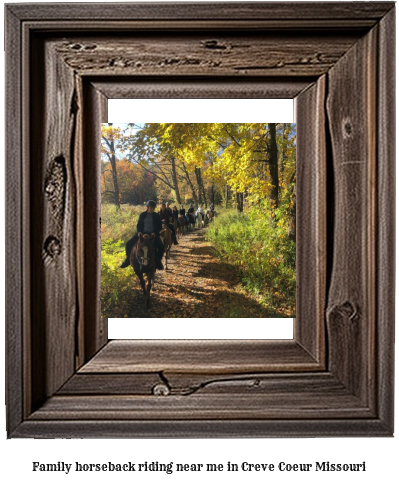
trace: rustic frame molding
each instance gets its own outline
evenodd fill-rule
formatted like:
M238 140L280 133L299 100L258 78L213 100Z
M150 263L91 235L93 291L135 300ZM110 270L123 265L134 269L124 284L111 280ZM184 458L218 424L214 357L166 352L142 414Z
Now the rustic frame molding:
M7 426L9 437L184 437L249 436L389 436L393 434L394 269L394 64L395 11L393 2L281 3L227 4L136 4L11 4L6 6L6 136L7 188L6 211ZM98 191L99 123L106 120L106 100L112 97L205 97L295 97L298 116L298 312L293 341L107 341L106 326L99 315L99 196Z

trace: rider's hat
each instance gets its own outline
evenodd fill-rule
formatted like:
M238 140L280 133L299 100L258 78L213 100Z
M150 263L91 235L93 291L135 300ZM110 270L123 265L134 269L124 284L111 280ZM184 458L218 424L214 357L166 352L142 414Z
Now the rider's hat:
M156 207L156 202L152 200L149 200L147 203L147 207L157 208Z

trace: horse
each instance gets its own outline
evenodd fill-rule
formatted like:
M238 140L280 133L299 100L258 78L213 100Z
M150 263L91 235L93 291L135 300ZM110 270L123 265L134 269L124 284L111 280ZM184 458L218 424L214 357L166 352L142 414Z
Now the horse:
M146 296L146 306L148 310L150 307L150 292L154 281L156 269L155 262L155 250L153 247L153 238L146 234L138 233L139 238L136 245L132 249L130 255L130 263L135 273L138 277L143 291L144 296ZM147 283L145 283L144 274L147 276Z
M204 226L203 214L201 212L197 211L196 216L197 228L203 228Z
M172 233L171 231L165 223L162 224L162 229L159 235L164 245L165 251L165 270L167 270L168 258L169 260L170 255L170 251L172 244Z
M195 226L195 216L191 213L190 213L186 216L188 216L188 228L189 230L193 230Z
M185 231L188 230L187 226L187 222L186 218L182 215L178 217L178 219L180 226L180 231L181 235L184 235Z
M211 222L213 218L213 214L211 210L209 209L207 209L206 212L206 218L207 218L209 222Z

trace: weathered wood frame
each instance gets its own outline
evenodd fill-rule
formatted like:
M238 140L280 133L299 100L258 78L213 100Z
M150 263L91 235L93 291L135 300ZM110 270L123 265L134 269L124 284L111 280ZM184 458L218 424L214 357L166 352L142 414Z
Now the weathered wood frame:
M393 435L394 255L394 32L394 4L389 2L282 4L224 4L70 4L6 5L6 69L7 255L6 259L7 377L7 416L9 437L141 437ZM99 197L98 190L99 123L106 120L106 99L114 97L295 98L297 111L298 167L298 311L293 341L107 341L106 326L99 315Z

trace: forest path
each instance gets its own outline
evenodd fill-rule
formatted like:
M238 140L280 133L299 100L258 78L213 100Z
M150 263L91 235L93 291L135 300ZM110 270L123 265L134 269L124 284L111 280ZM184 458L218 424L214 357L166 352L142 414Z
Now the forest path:
M206 228L194 230L179 238L179 246L172 245L171 253L168 262L168 270L156 271L154 287L151 291L151 308L147 311L145 306L144 299L137 277L132 275L135 292L130 304L129 317L166 318L220 318L267 317L266 310L251 296L241 287L237 268L226 262L221 262L216 256L211 243L205 240Z

